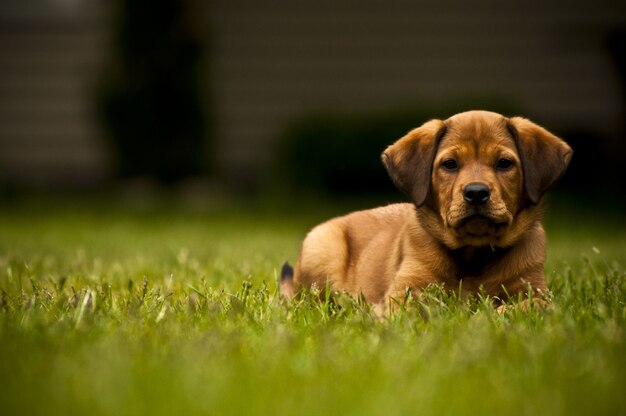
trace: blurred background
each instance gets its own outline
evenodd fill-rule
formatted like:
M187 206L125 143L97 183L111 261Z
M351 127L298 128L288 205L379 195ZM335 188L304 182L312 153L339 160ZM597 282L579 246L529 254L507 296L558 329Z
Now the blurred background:
M558 189L583 202L598 197L622 202L626 189L623 171L626 156L626 3L613 0L580 1L556 0L539 2L482 0L469 2L433 0L384 2L369 0L347 1L227 0L0 0L0 195L6 201L34 192L59 195L119 192L130 195L172 190L209 199L227 196L300 195L360 196L393 195L399 198L380 163L380 152L406 131L433 117L443 118L468 109L485 109L532 119L568 141L575 150L574 162Z

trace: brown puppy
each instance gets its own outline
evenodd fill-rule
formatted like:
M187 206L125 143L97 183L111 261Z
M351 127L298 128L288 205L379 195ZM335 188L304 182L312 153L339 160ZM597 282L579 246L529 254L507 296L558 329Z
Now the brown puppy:
M541 224L542 198L547 189L563 174L571 158L572 150L566 143L538 125L519 117L509 118L487 111L468 111L444 120L432 120L413 130L385 150L382 159L395 185L412 199L412 203L398 204L357 212L328 221L316 227L306 237L294 272L286 263L281 276L281 294L290 297L301 287L317 286L323 289L328 281L333 291L344 291L354 295L361 294L381 312L389 305L404 299L407 290L420 291L433 282L457 291L462 280L462 293L476 293L482 289L487 294L505 299L507 295L526 293L529 284L535 297L547 290L543 268L545 257L545 234Z

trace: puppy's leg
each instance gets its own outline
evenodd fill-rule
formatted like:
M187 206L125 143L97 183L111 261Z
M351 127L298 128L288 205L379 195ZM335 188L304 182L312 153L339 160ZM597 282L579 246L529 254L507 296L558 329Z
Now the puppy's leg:
M373 309L377 318L388 318L398 313L410 297L414 290L408 286L402 290L398 289L389 291L384 297L382 301L376 304Z
M334 220L316 227L304 239L300 256L293 272L292 283L295 289L316 287L320 290L324 290L329 284L332 291L345 291L354 293L354 287L350 283L348 276L351 260L349 249L349 240L340 222ZM288 284L285 289L288 291Z

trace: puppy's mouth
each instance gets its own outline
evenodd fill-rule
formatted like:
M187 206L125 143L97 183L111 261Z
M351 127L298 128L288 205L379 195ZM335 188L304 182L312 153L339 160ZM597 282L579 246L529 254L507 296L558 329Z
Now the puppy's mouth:
M470 237L479 237L498 236L502 234L508 225L509 222L503 218L497 218L481 214L474 214L466 217L461 220L456 227L454 227L459 234Z

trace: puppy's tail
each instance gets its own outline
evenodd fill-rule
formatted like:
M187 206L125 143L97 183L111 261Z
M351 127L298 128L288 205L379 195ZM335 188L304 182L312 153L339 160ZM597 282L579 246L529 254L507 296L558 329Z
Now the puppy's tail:
M293 278L294 274L294 270L292 266L287 262L285 262L282 267L279 282L280 292L281 296L288 299L292 298L295 294L295 288Z

